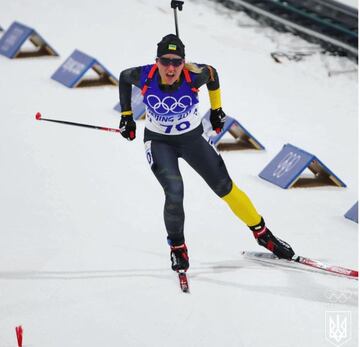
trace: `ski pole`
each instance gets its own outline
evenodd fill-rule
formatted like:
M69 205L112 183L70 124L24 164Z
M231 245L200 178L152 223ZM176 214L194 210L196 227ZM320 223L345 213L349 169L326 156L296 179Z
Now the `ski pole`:
M37 112L34 119L39 120L53 122L63 124L75 126L83 127L100 130L111 132L116 132L120 133L120 129L106 127L93 125L80 123L73 122L61 120L54 119L42 118L42 116L40 112Z
M176 31L176 36L179 37L178 23L177 16L177 9L178 7L179 11L182 11L182 7L184 3L184 1L171 0L171 8L175 9L174 10L175 27Z

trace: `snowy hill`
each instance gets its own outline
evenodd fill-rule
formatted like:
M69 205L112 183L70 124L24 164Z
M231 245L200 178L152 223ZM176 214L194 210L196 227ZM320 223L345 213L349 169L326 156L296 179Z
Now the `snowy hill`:
M117 134L34 121L36 111L50 118L117 127L121 116L112 109L118 100L117 87L69 89L49 78L75 48L95 57L117 76L123 68L152 63L156 53L156 43L166 34L174 31L173 13L167 0L106 1L100 4L92 0L37 1L33 2L2 0L5 10L0 13L0 25L6 29L15 20L35 28L61 54L59 58L8 59L0 55L0 111L2 118L0 156L0 347L16 346L14 326L23 325L25 346L39 347L116 346L210 346L243 347L328 346L325 328L326 311L350 311L352 338L343 346L358 346L358 303L357 282L349 279L259 263L243 258L241 251L262 251L247 228L231 214L228 208L184 162L180 163L185 185L186 234L191 264L189 275L191 294L181 294L175 276L170 269L169 252L162 218L163 192L148 166L142 141L143 122L139 121L136 141L129 143ZM224 111L239 120L266 148L265 152L249 151L225 152L223 156L233 180L250 196L274 233L291 243L297 253L336 265L358 269L358 225L344 218L344 214L358 199L358 97L357 66L347 59L319 55L317 47L292 36L261 27L241 13L233 13L210 1L187 1L179 17L180 36L186 44L187 60L215 65L220 75ZM347 188L328 187L284 190L260 179L258 174L286 143L290 143L316 155L347 184ZM288 61L276 65L269 53L279 50L312 52L299 63ZM209 105L206 89L201 91L201 112L205 113Z

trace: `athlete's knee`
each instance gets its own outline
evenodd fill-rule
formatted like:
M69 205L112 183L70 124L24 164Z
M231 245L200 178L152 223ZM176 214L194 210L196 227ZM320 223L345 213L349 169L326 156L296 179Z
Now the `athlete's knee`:
M225 179L220 179L214 190L217 195L222 198L230 193L232 189L233 184L231 180L232 179L227 178Z
M184 194L184 190L183 183L181 179L171 179L173 180L168 180L168 182L165 186L164 188L166 199L168 203L177 204L181 203L182 204Z

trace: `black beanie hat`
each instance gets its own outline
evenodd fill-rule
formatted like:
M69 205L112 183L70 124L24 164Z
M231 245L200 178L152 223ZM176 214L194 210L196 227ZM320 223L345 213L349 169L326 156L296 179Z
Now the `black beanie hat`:
M161 41L157 44L158 48L157 49L157 57L160 57L166 54L174 54L178 55L183 58L185 57L185 47L180 38L173 34L169 34L165 36L164 36Z

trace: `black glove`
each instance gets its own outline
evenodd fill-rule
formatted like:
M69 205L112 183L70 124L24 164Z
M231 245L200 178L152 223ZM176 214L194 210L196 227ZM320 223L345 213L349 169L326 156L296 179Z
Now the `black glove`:
M136 136L136 124L134 120L133 119L132 115L128 115L130 116L122 116L121 119L119 126L120 132L122 136L130 141L134 140Z
M213 129L214 131L215 129L216 133L220 133L223 128L226 119L226 115L223 111L221 107L215 110L211 109L210 117L210 121Z

